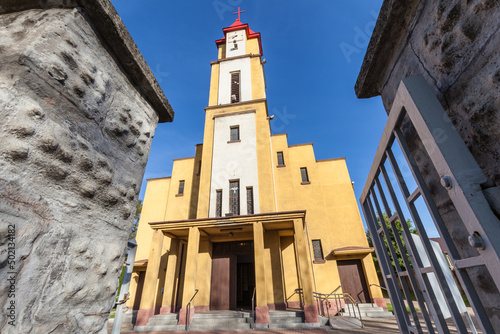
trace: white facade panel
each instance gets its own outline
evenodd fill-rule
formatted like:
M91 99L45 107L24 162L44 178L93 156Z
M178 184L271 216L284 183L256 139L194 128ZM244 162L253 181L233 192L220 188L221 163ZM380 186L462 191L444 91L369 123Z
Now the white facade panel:
M253 192L254 214L259 213L259 198L257 158L255 118L255 113L247 113L238 115L219 117L215 118L211 182L210 193L210 202L209 217L216 217L216 190L222 189L222 216L230 212L229 207L229 180L239 180L240 184L240 215L248 215L247 208L246 187L253 187ZM230 140L230 128L233 126L239 126L240 132L240 142L234 142L228 143Z
M226 58L238 56L246 54L246 40L247 38L245 29L239 30L226 33Z
M248 101L252 100L252 91L251 70L250 57L242 58L220 62L219 93L218 100L220 104L227 104L231 103L231 72L240 71L240 101Z

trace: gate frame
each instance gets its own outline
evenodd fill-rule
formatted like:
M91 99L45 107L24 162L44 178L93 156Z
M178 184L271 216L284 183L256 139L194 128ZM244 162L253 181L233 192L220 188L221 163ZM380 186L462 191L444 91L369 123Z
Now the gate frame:
M363 211L381 267L383 275L394 309L400 329L403 333L417 333L422 331L412 303L408 303L416 326L411 325L399 287L398 278L406 296L408 287L403 277L408 277L415 292L419 291L418 286L423 287L423 296L439 333L448 333L449 331L425 273L435 272L454 322L460 332L466 332L465 324L448 287L414 203L421 195L440 235L444 242L452 263L457 269L457 275L484 333L494 332L492 327L472 282L467 273L461 271L466 268L485 265L493 278L496 287L500 290L500 236L499 221L492 211L480 187L487 179L458 133L430 87L422 76L414 76L402 80L396 94L379 146L360 200ZM410 119L445 188L470 236L471 248L473 241L479 241L482 245L475 244L480 256L461 258L442 219L399 127L406 115ZM395 274L380 235L389 233L385 224L378 225L377 216L382 217L382 211L375 190L376 186L393 230L396 220L400 218L403 228L403 236L413 267L407 265L408 259L403 256L407 270L403 272L397 263ZM431 265L424 268L411 236L404 216L384 165L387 158L389 161L411 216L421 238ZM417 185L417 189L410 194L391 149L396 138L400 146ZM379 176L383 177L396 211L392 214L380 183ZM432 327L422 299L417 297L428 329L432 333ZM395 238L402 255L404 253L400 238ZM388 242L391 254L394 259L395 251L392 245ZM482 237L473 239L478 234ZM414 281L416 276L419 285Z

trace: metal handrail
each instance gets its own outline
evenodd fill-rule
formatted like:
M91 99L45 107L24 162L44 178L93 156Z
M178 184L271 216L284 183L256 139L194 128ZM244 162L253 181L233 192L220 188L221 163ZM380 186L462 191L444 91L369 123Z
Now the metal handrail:
M197 289L195 289L195 293L194 294L188 303L186 307L187 308L186 317L187 315L186 324L186 331L189 330L190 320L190 312L191 304L193 300L197 294L199 290Z
M340 301L343 300L345 304L353 304L353 316L360 319L361 325L364 329L364 323L363 325L361 313L359 307L359 303L348 293L336 293L335 292L342 287L340 286L334 290L334 293L325 294L313 291L313 297L318 300L319 315L326 316L323 307L323 302L327 301L326 302L326 312L329 319L330 317L330 299L333 299L335 302L337 307L337 311L342 309L342 305ZM303 289L299 288L293 291L301 296ZM348 306L347 309L351 317L351 310ZM357 310L358 316L356 316L356 308ZM340 312L341 316L343 314Z
M250 325L252 329L254 328L255 320L255 300L256 288L255 286L253 291L252 298L252 302L251 317L251 321Z
M359 303L348 293L343 293L344 297L348 297L346 298L357 308L359 316L359 319L361 323L362 327L364 327L364 325L362 321L361 313L359 307ZM353 313L355 318L356 318L356 315L354 307L353 309ZM350 311L349 309L349 313L350 315Z
M295 292L293 293L298 294L299 298L299 307L302 308L303 308L302 297L302 293L303 289L302 288L298 288L293 291Z
M387 288L381 286L376 284L370 284L370 286L374 286L378 287L387 291Z

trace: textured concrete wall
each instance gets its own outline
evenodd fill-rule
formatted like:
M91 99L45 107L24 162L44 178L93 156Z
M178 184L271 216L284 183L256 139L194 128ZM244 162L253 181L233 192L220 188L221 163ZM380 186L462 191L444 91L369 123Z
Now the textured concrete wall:
M411 1L399 4L399 1L385 1L379 20L386 20L386 25L379 24L380 32L371 43L356 85L356 91L359 97L382 96L385 108L389 112L400 80L409 76L421 74L433 88L437 96L484 172L496 185L500 185L500 0L467 0L441 1Z
M150 105L136 90L87 20L78 9L32 10L0 15L0 191L0 263L3 267L0 274L0 332L8 333L106 333L105 323L113 304L127 240L133 219L136 202L158 116ZM15 264L7 267L7 227L15 225ZM10 275L8 271L15 272L15 298L9 298L4 283ZM13 300L15 304L16 327L9 325L6 310Z
M389 114L400 81L408 76L422 75L432 88L469 149L489 180L482 188L498 195L500 182L500 0L409 1L385 0L355 87L358 97L363 98L381 95L386 109ZM467 238L470 234L464 227L444 187L440 185L440 180L412 126L404 122L403 130L410 147L459 253L462 258L477 256L479 252L469 245ZM498 312L500 305L499 292L485 267L474 267L466 270L474 284L493 327L500 333L500 319ZM494 209L497 204L490 200L490 206ZM496 209L497 216L500 211Z

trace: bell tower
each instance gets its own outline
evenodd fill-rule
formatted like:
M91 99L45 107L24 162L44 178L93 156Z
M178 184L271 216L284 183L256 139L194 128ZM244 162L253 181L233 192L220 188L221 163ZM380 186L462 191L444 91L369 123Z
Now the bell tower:
M240 15L243 11L238 8L238 17L233 24L228 27L223 29L224 37L215 41L218 48L218 60L212 63L212 74L210 90L210 97L209 106L235 103L265 98L265 84L263 64L261 60L262 52L261 35L252 31L247 23L245 24L240 21Z
M271 172L270 143L270 131L265 88L266 88L262 55L261 35L251 30L248 24L242 23L240 15L244 12L238 8L238 17L233 24L223 29L224 36L216 42L218 53L218 60L211 62L212 69L208 107L205 108L206 116L198 208L198 218L253 214L274 210L266 204L262 208L262 184ZM266 202L274 202L274 198L270 198L266 195ZM270 186L273 179L268 179ZM271 188L268 193L273 194Z

